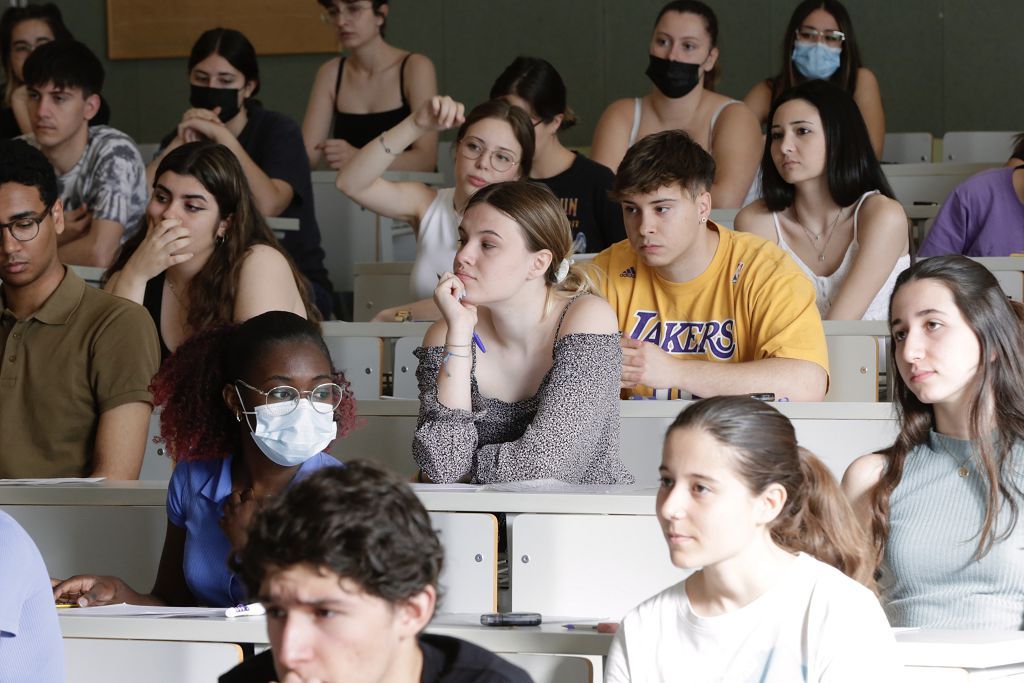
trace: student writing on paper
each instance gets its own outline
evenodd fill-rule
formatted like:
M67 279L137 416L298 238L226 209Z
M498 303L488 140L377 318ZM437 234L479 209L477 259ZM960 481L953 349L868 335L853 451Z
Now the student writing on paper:
M793 423L771 406L751 398L722 396L693 403L674 420L665 438L655 510L674 566L697 570L684 581L643 602L624 618L608 654L605 683L617 683L685 680L835 683L854 681L897 683L903 679L894 637L872 590L872 566L858 522L827 466L797 444Z
M551 478L573 483L632 483L632 477L619 458L618 369L621 357L614 314L606 302L593 294L591 282L583 269L572 262L571 235L566 217L551 190L531 182L517 181L493 184L473 194L459 228L459 247L452 272L442 273L433 298L443 317L427 331L421 348L417 349L420 409L412 455L428 480L443 483L459 481L479 483Z
M900 275L891 301L890 382L901 429L893 445L881 452L863 456L850 465L844 477L844 487L871 536L885 608L893 626L952 629L1024 630L1024 520L1020 519L1024 498L1024 367L1024 305L1009 301L988 269L963 256L942 256L922 260Z
M155 583L149 593L139 593L117 577L84 575L65 580L54 588L54 598L77 595L82 606L126 602L132 604L234 606L249 599L243 586L227 566L228 557L244 545L250 518L266 501L316 470L341 464L325 451L339 434L344 435L354 423L354 401L343 376L334 370L326 347L316 325L292 313L273 311L255 317L241 325L211 330L195 336L165 362L153 385L158 405L164 405L160 432L176 465L168 487L166 536Z
M246 546L232 563L251 595L257 596L266 609L270 649L221 676L221 683L247 683L317 681L358 681L362 683L528 683L532 680L524 671L482 648L453 637L422 633L432 617L438 600L438 580L443 562L443 550L426 509L407 484L366 461L353 461L345 467L319 471L284 493L255 516Z

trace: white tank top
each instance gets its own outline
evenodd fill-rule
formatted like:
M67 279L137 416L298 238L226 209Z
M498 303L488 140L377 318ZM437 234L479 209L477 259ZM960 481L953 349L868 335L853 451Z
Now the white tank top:
M627 147L632 147L636 141L640 125L642 110L642 98L634 98L634 115ZM742 206L746 206L761 197L761 171L759 165L757 172L743 202ZM719 116L726 107L741 101L732 99L721 104L713 114L710 120L708 140L709 148L713 142L716 123Z
M457 249L458 233L461 217L455 210L453 202L454 188L445 188L437 191L437 195L427 208L420 222L417 237L416 258L410 275L410 291L415 300L431 298L438 282L438 274L448 271L452 271L454 258Z
M866 198L872 195L879 194L878 190L865 192L858 200L855 207L853 221L853 238L842 261L833 273L823 276L816 275L784 240L777 213L772 214L779 246L788 253L814 284L816 295L816 305L823 319L827 316L841 283L845 280L852 265L854 257L859 250L858 235L858 213ZM888 309L889 301L897 276L910 265L910 255L900 256L885 282L872 300L862 316L862 320L888 320Z

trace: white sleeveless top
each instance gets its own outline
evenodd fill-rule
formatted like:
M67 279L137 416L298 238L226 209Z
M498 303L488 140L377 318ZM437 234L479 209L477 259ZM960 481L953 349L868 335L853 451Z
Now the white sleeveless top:
M859 251L858 234L858 213L866 198L872 195L879 194L878 190L865 192L858 200L855 207L853 221L853 238L839 266L830 275L822 276L816 275L784 240L780 226L777 212L772 214L779 246L788 253L809 278L815 287L817 307L822 318L827 316L841 283L845 280L852 265L855 254ZM907 254L900 257L886 280L874 297L862 316L861 320L887 320L889 301L897 276L910 265L910 256Z
M642 98L634 98L634 115L627 147L632 147L636 141L640 125L642 110ZM752 184L747 193L740 208L749 204L761 197L761 171L759 165ZM715 125L720 114L728 106L739 103L739 100L732 99L723 103L713 114L710 120L708 142L710 148L714 137Z
M452 271L454 258L457 249L458 233L461 217L455 210L453 202L454 188L446 188L437 190L437 195L428 207L420 221L417 236L416 258L410 275L410 291L415 300L431 298L438 282L438 274Z

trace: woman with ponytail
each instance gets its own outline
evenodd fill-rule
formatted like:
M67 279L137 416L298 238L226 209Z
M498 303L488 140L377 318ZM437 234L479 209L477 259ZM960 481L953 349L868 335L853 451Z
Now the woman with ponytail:
M994 276L980 264L959 255L925 258L898 277L890 304L891 338L890 351L891 385L900 427L895 443L883 452L864 456L851 464L844 477L843 486L870 535L884 604L893 626L951 629L1022 630L1024 622L1024 525L1019 518L1024 495L1024 361L1024 307L1007 299Z
M656 508L673 564L682 569L698 569L682 582L645 601L625 617L610 649L605 683L675 680L724 681L851 681L896 682L902 677L893 636L874 594L864 584L871 584L871 567L859 525L830 471L817 458L798 446L792 423L771 406L751 398L722 396L694 402L675 419L665 438Z
M442 273L433 298L443 318L430 327L417 354L420 412L412 450L423 477L434 482L470 481L475 483L550 478L572 483L630 483L633 478L618 457L619 427L618 395L621 360L617 319L607 302L591 293L593 286L586 272L572 261L572 238L567 219L552 191L527 181L494 183L473 194L459 228L459 247L454 260L454 272Z

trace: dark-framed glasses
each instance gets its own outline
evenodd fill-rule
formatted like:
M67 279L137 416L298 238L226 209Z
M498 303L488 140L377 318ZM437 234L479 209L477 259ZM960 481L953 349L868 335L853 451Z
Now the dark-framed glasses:
M52 203L43 213L38 216L24 216L7 223L0 223L0 234L3 229L8 229L15 240L22 242L26 242L33 239L38 235L41 223L46 219L52 209L53 205Z
M321 413L333 413L343 400L343 389L335 383L327 383L319 385L308 391L301 391L293 387L285 385L279 386L267 391L259 389L241 380L236 380L236 383L263 396L269 413L276 416L286 415L294 411L304 396L309 401L313 409Z
M489 152L489 161L492 168L498 172L505 172L516 166L519 162L511 152L501 148L490 150L478 139L470 137L463 139L459 146L461 151L462 156L470 160L478 160L485 152Z
M839 46L845 41L845 35L842 31L834 30L820 30L810 27L802 26L796 30L796 37L798 41L810 43L815 42L824 42L828 45L833 46Z

